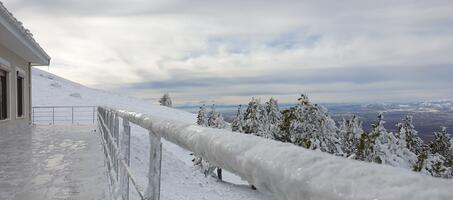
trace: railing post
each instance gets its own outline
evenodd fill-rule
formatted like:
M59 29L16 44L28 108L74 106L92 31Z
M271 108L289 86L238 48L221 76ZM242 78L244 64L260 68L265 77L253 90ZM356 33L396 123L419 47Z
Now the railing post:
M32 124L34 124L35 116L35 109L36 108L32 107Z
M113 170L115 170L116 172L115 165L115 157L113 153L114 152L113 148L113 141L109 140L108 139L109 143L109 152L111 156L111 162ZM113 137L113 123L114 115L112 111L108 111L109 115L109 122L108 129L109 127L110 136Z
M119 147L119 118L115 113L114 118L114 127L113 136L117 147ZM116 179L118 182L119 178L119 164L121 158L118 157L119 153L121 153L116 151L120 149L115 149L114 160L115 158L115 162L116 168L115 166L116 175Z
M52 107L52 123L54 126L55 122L55 107Z
M127 165L128 166L130 166L130 125L128 120L123 118L123 133L121 139L121 146L120 144L122 158ZM120 183L121 195L123 200L129 200L129 178L127 174L125 167L121 167L120 175Z
M95 111L96 113L95 107L92 108L93 112L92 114L93 124L95 124Z
M148 187L146 191L146 198L149 200L159 200L160 198L160 189L161 169L162 147L161 138L157 135L150 131L149 137L150 141L150 153L148 181Z
M72 115L71 119L73 125L74 123L74 107L71 107L71 117Z

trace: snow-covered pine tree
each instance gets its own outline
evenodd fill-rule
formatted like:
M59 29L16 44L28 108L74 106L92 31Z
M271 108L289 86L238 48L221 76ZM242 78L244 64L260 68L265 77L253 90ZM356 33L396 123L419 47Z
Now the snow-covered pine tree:
M369 136L372 140L368 141L375 145L373 145L372 149L366 151L369 153L365 158L366 161L389 165L398 167L407 168L412 168L414 165L417 159L416 155L407 148L405 144L400 144L396 138L393 133L387 131L384 126L385 123L384 118L382 113L378 115L378 124L374 125Z
M243 132L243 128L245 124L244 118L244 114L242 110L242 105L239 105L238 110L236 116L232 122L231 125L233 133L234 132Z
M274 138L274 136L279 130L279 126L281 119L281 113L278 105L278 101L273 98L269 98L271 99L266 103L265 107L266 115L266 121L263 125L265 129L265 132L264 137L269 138Z
M266 106L265 108L267 113L268 119L268 121L272 124L279 124L279 123L281 119L281 113L278 105L278 101L276 99L272 98L270 98L270 99L267 103L266 101Z
M172 103L169 93L165 93L159 101L160 105L168 107L172 107Z
M421 152L421 148L423 144L423 140L418 136L418 132L415 129L413 124L413 120L412 116L408 115L404 120L403 118L403 122L397 124L398 130L396 136L401 144L405 146L412 152L418 156Z
M295 123L296 119L296 107L290 107L290 108L283 110L281 120L278 126L278 131L274 134L273 138L276 140L283 142L294 143L293 141L295 133L295 131L292 124Z
M358 144L362 135L364 132L362 128L362 124L361 123L356 115L352 115L351 119L343 119L343 121L339 129L339 135L340 141L344 155L344 156L348 157L352 156L354 158L357 151Z
M213 105L212 108L211 112L209 114L208 121L208 125L209 127L222 129L226 128L226 123L223 118L221 114L215 110L215 105Z
M249 103L244 115L245 126L243 128L244 133L248 134L252 134L256 135L261 136L263 131L264 131L264 126L262 125L266 124L266 119L265 110L261 104L259 99L252 98L252 99Z
M421 147L420 152L417 156L417 161L413 167L413 171L420 172L422 172L426 174L430 174L426 169L426 161L430 152L429 145L425 144L424 143Z
M453 156L451 152L452 145L451 142L451 135L447 132L447 128L443 126L441 132L435 132L434 134L435 138L434 139L430 144L430 149L432 153L438 153L446 158L453 158Z
M438 153L432 153L430 147L430 145L424 145L423 144L421 153L418 156L417 162L414 166L413 170L419 172L436 177L445 178L453 178L453 167L449 166L448 167L447 159L443 156Z
M376 138L379 135L374 134L373 136L372 132L363 132L361 135L357 144L356 150L354 158L357 160L359 160L371 162L373 160L371 159L374 151L374 145ZM373 129L375 128L374 126Z
M449 160L437 153L433 154L428 154L428 155L425 162L425 168L421 172L427 174L431 175L435 177L446 178L452 178L453 176L453 171Z
M208 117L208 112L204 104L200 107L200 108L198 112L197 119L197 124L204 127L208 127L208 121L209 115ZM199 168L202 172L206 174L208 169L209 169L209 163L208 163L202 159L202 157L192 153L193 157L192 161L195 167Z
M429 145L429 150L426 154L426 160L421 164L422 166L421 171L436 177L449 178L453 178L453 155L451 151L452 146L451 139L451 135L447 133L446 127L442 127L442 131L434 133L435 138ZM419 160L419 163L423 161L423 158Z
M309 149L318 150L334 154L343 154L341 147L337 128L333 119L328 114L327 109L316 104L311 103L306 95L302 94L299 99L299 103L289 115L292 119L290 123L287 131L290 135L292 143Z
M200 108L198 112L197 119L197 124L201 126L207 127L208 125L208 113L206 108L204 104L200 107Z
M212 106L212 110L206 115L206 109L204 105L203 105L198 113L197 122L197 124L213 128L217 128L222 129L226 128L226 123L223 118L221 114L215 110L215 105ZM222 169L211 164L206 160L200 157L201 156L194 155L193 162L195 166L200 168L200 169L204 174L206 176L215 176L214 171L216 171L217 178L220 180L222 179Z
M388 133L384 126L385 121L383 119L383 115L381 112L378 116L378 121L376 124L372 124L372 128L369 134L365 137L364 136L364 141L366 149L362 150L367 153L363 153L364 155L364 161L373 162L381 164L387 160L384 158L389 157L389 153L386 153L389 151L385 151L388 147L387 148L388 138L389 138Z

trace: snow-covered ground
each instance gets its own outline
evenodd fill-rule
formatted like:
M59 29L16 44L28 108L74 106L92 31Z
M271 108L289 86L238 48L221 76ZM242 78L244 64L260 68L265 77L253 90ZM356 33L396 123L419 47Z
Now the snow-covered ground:
M451 191L453 184L451 180L438 179L404 169L353 160L330 155L319 151L313 151L287 144L250 135L240 134L218 129L211 129L193 125L195 121L195 115L186 112L154 105L148 102L103 91L90 89L39 70L34 70L34 102L34 106L85 105L99 105L146 114L153 116L144 118L142 114L123 112L130 120L152 129L156 133L205 157L212 162L220 165L226 169L241 175L261 189L272 192L283 199L297 200L302 199L387 199L391 200L404 199L434 199L449 200L453 199ZM189 152L169 142L163 141L163 149L161 198L166 199L273 199L271 195L252 190L248 185L229 174L229 177L234 184L223 182L218 182L214 179L205 177L191 165ZM137 126L132 126L131 166L141 185L146 186L148 167L148 135L145 130ZM137 196L132 192L133 198Z
M183 200L188 199L208 199L212 200L219 199L252 199L274 199L270 195L251 190L247 183L231 173L224 172L224 180L227 182L219 182L212 178L207 178L192 166L190 152L181 148L176 145L169 142L163 141L162 179L161 194L162 199ZM33 69L32 79L33 83L32 91L33 99L33 106L96 106L100 105L142 113L187 123L195 123L197 117L190 113L183 111L151 104L150 102L105 91L93 89L84 86L70 81L38 69ZM131 166L141 185L146 186L148 165L148 152L149 144L148 135L145 130L136 126L132 126L131 151ZM136 197L133 188L131 194Z

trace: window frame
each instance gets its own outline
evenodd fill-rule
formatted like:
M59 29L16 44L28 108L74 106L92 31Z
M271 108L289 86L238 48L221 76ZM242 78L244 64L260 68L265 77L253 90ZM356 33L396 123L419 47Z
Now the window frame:
M9 63L7 61L0 57L0 70L4 71L6 74L5 73L6 83L6 118L4 119L0 119L0 123L6 122L11 120L11 78L11 71Z
M25 72L21 69L16 67L16 107L16 119L24 119L26 115L25 108ZM19 113L19 87L18 83L19 79L20 78L22 82L21 89L21 99L22 103L21 110L22 112L20 116Z

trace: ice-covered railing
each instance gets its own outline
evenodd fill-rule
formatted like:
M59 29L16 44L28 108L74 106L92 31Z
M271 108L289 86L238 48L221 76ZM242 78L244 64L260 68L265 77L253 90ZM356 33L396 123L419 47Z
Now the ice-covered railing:
M272 193L277 199L290 200L312 199L327 200L382 199L397 200L403 199L420 200L430 199L449 200L453 199L453 181L435 178L417 173L404 169L352 160L335 156L321 152L309 150L290 144L225 130L207 128L185 123L137 113L106 108L99 108L101 112L109 113L114 116L121 117L124 121L128 121L138 125L150 131L151 148L162 145L151 138L163 138L197 154L210 162L239 176L255 186L259 191ZM148 192L154 187L160 185L150 180L160 177L160 171L155 168L157 163L153 163L153 157L151 153L150 178ZM157 193L158 199L158 188L154 188Z

